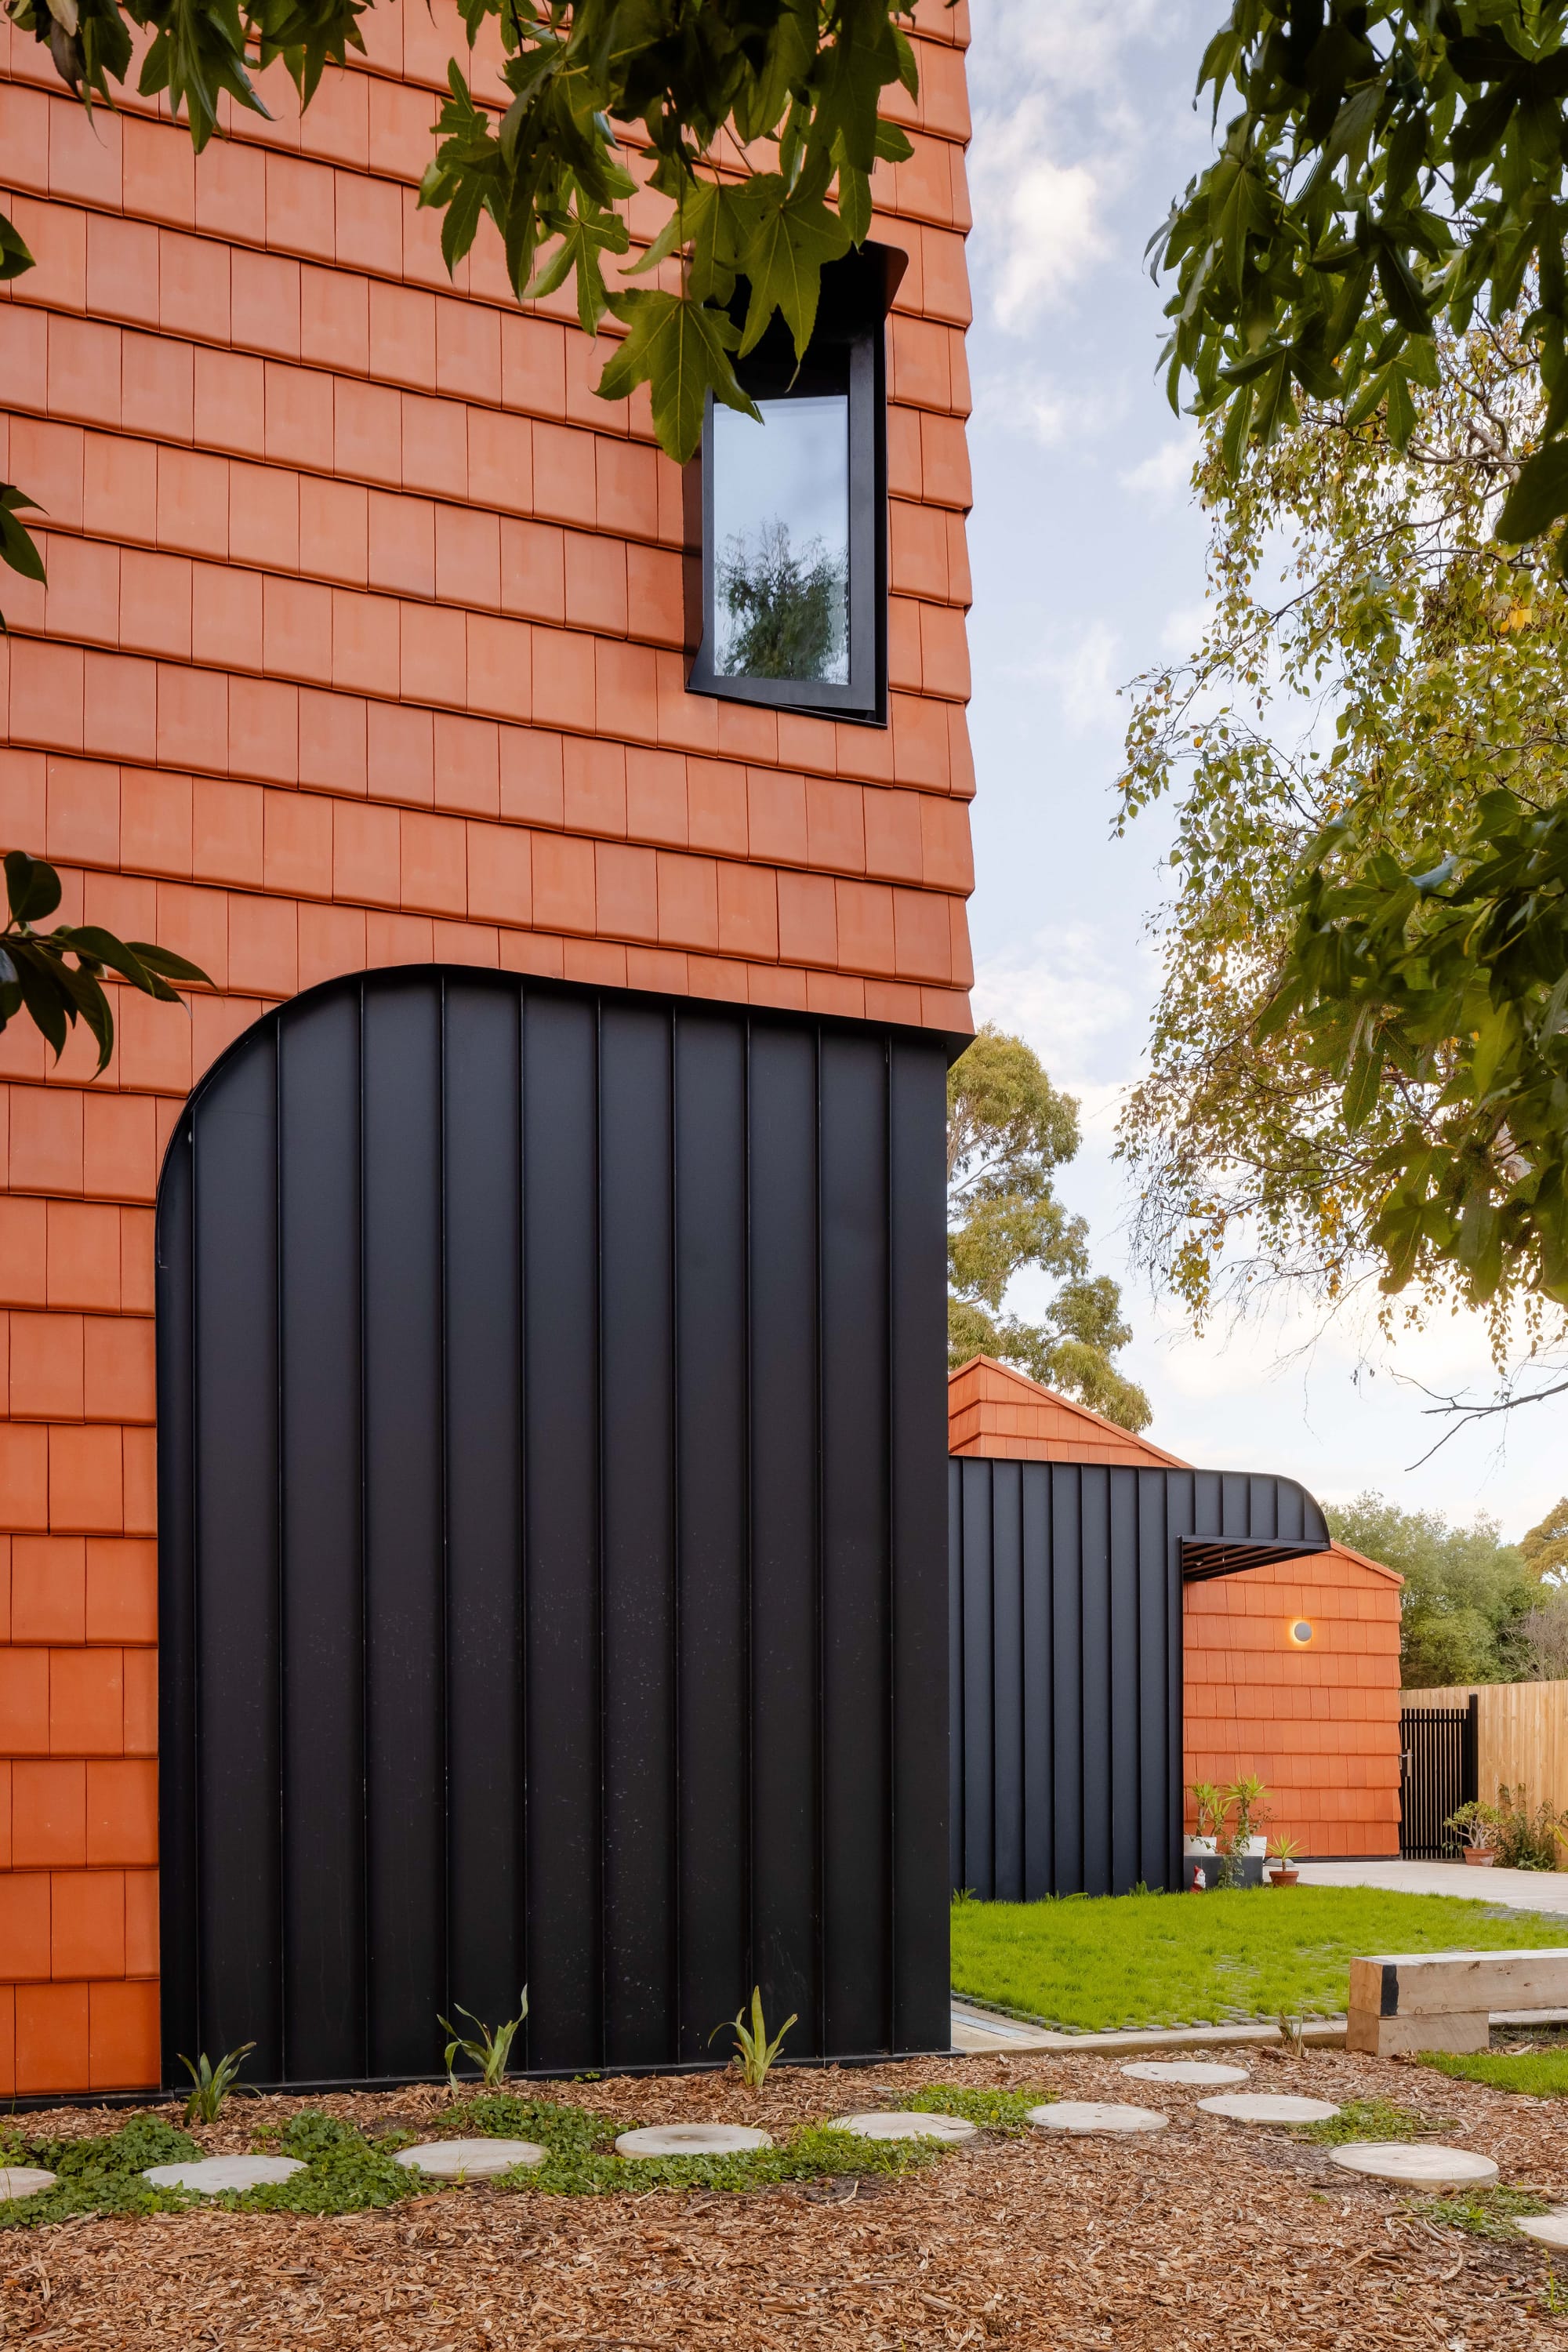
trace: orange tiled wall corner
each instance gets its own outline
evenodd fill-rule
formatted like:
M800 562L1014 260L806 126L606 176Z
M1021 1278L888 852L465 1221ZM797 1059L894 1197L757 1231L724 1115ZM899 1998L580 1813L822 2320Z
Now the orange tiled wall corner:
M134 96L88 121L37 45L0 18L0 127L15 215L39 267L0 289L0 470L43 506L47 590L6 573L0 656L0 845L43 852L62 870L65 919L97 921L190 955L216 982L186 1016L131 996L102 1080L79 1037L58 1066L20 1023L0 1045L0 2095L142 2085L156 2079L153 1209L162 1150L194 1080L268 1005L345 971L434 959L961 1030L969 1026L966 462L964 7L921 5L920 101L889 93L915 156L878 171L878 234L910 257L889 330L891 726L869 730L685 694L683 481L653 444L646 399L605 404L590 390L604 358L574 326L569 291L520 310L488 226L452 282L438 255L439 217L415 206L448 58L466 47L453 0L381 0L362 20L369 58L327 77L303 121L279 67L260 79L274 120L233 111L200 161L161 104Z
M1333 1551L1307 1562L1285 1563L1187 1586L1184 1594L1184 1780L1226 1782L1256 1771L1270 1791L1271 1828L1297 1838L1304 1853L1319 1856L1394 1854L1398 1853L1400 1753L1399 1584ZM1287 1629L1299 1617L1312 1622L1315 1637L1308 1648L1292 1647Z

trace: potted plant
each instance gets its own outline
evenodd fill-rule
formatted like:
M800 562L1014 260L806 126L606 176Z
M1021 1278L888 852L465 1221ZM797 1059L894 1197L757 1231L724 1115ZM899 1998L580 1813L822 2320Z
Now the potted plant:
M1495 1862L1499 1823L1498 1807L1477 1801L1469 1801L1447 1819L1445 1827L1457 1832L1461 1839L1463 1862L1471 1866L1489 1867Z
M1200 1874L1203 1887L1211 1887L1216 1883L1219 1868L1220 1841L1228 1807L1225 1792L1215 1782L1192 1783L1187 1792L1194 1810L1195 1828L1184 1836L1184 1880L1190 1892Z
M1266 1830L1268 1815L1265 1802L1268 1791L1259 1775L1242 1776L1224 1792L1226 1820L1220 1842L1221 1854L1218 1884L1226 1886L1261 1886L1268 1843Z
M1268 1872L1271 1885L1278 1887L1294 1886L1298 1883L1299 1872L1293 1865L1300 1850L1300 1842L1284 1833L1277 1833L1270 1843L1274 1858L1274 1866Z

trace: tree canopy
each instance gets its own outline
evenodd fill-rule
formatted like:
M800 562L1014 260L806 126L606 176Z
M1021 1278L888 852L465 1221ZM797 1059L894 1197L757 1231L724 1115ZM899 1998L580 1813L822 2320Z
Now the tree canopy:
M1234 470L1251 438L1266 443L1298 422L1302 403L1342 402L1352 426L1381 410L1394 446L1404 450L1416 430L1419 394L1436 387L1436 338L1522 313L1522 333L1542 397L1539 438L1502 505L1501 535L1528 541L1568 511L1568 270L1564 258L1568 0L1237 0L1201 59L1197 88L1227 120L1215 159L1194 179L1152 245L1156 268L1174 273L1167 359L1173 404L1190 380L1200 415L1224 415L1223 455Z
M1426 1688L1535 1678L1536 1670L1528 1620L1542 1607L1543 1588L1521 1547L1502 1542L1497 1523L1482 1516L1468 1528L1452 1526L1436 1511L1406 1511L1375 1493L1365 1492L1348 1506L1329 1507L1326 1514L1332 1535L1353 1549L1397 1571L1405 1580L1401 1599L1401 1675L1405 1687Z
M1086 1220L1068 1213L1054 1192L1054 1171L1075 1155L1079 1140L1077 1102L1053 1087L1037 1056L1025 1041L987 1024L948 1073L948 1150L949 1364L956 1367L980 1351L1010 1363L1135 1432L1148 1425L1152 1414L1146 1396L1111 1360L1131 1339L1114 1280L1090 1275ZM1031 1266L1052 1277L1058 1285L1040 1321L1028 1322L1007 1310L1005 1301L1015 1276Z
M1382 410L1360 415L1344 401L1304 402L1295 433L1248 446L1232 475L1220 419L1212 418L1194 478L1211 517L1209 624L1193 656L1138 681L1122 786L1123 821L1164 793L1179 797L1173 897L1155 919L1165 959L1149 1076L1131 1099L1121 1142L1142 1181L1137 1244L1201 1317L1224 1281L1236 1296L1281 1276L1333 1304L1370 1273L1411 1312L1442 1299L1488 1311L1500 1349L1521 1316L1537 1344L1561 1336L1568 1294L1568 592L1544 547L1504 547L1490 530L1498 497L1541 429L1541 397L1529 350L1512 325L1439 339L1436 384L1416 388L1415 428L1400 447Z

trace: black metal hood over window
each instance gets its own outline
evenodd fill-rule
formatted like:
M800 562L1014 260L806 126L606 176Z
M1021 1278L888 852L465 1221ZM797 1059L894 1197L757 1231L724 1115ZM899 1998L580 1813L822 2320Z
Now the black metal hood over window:
M256 2041L252 2080L300 2085L436 2076L455 2001L493 2022L531 2006L515 2063L561 2073L717 2059L710 2034L761 1983L770 2021L799 2011L787 2055L843 2056L947 2045L942 1190L945 1043L919 1034L423 966L327 984L260 1020L196 1089L169 1147L157 1213L164 2058Z

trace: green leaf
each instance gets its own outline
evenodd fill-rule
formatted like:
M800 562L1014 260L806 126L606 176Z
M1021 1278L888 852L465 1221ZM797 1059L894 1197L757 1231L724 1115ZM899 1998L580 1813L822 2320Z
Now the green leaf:
M1509 543L1521 543L1538 537L1568 510L1568 441L1559 440L1536 452L1525 464L1503 504L1495 530L1498 539Z
M61 901L62 888L54 867L18 850L6 853L4 861L7 897L13 919L19 923L32 924L54 912Z
M663 290L641 290L610 296L610 308L630 331L602 373L597 390L605 398L622 398L646 381L650 388L654 428L661 447L679 463L686 463L700 446L708 392L729 406L760 420L760 412L737 383L730 355L740 342L739 331L725 312Z
M8 217L0 212L0 281L15 278L35 266L33 256Z
M740 346L742 356L754 348L776 310L781 310L791 331L797 358L805 355L815 325L822 268L848 250L849 231L820 198L802 196L798 191L780 201L768 202L739 250L738 264L750 284L751 295L744 331Z

